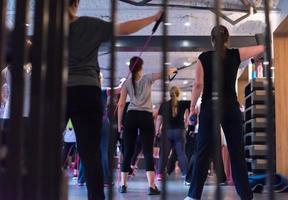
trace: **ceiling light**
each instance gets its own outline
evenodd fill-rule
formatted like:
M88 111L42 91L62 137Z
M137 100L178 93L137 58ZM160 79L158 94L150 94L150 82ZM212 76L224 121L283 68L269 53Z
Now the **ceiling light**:
M153 109L157 108L155 107L157 106L153 105Z
M192 64L189 62L184 62L183 65L186 66L190 66Z
M188 80L184 80L183 83L184 84L188 84Z
M167 65L172 65L172 63L170 62L167 62L163 64Z
M190 22L186 22L185 21L184 26L189 27L191 26L191 23Z
M129 66L130 64L129 60L127 63L126 61L126 65Z
M168 22L166 23L164 23L164 25L169 26L174 25L172 23Z
M183 95L186 96L187 94L187 92L183 92Z
M182 42L182 46L185 47L189 47L190 46L190 42L186 40Z
M276 67L271 67L272 70L276 69L274 68Z
M187 100L187 97L182 97L182 100Z
M269 61L264 61L263 64L265 65L269 65Z

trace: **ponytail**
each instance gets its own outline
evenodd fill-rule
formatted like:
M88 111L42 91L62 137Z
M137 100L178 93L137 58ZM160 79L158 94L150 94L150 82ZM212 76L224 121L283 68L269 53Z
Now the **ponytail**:
M173 86L170 90L171 104L172 116L175 117L177 116L178 112L178 98L180 94L180 91L178 87L177 86Z
M137 74L142 68L144 62L143 61L140 57L132 57L130 60L129 69L132 74L132 79L131 77L132 84L134 91L134 95L138 94L137 93L136 86L136 78Z
M211 39L212 41L215 45L216 48L217 46L221 47L220 54L221 52L221 56L223 59L225 54L226 48L225 44L228 43L229 37L229 33L228 29L224 26L223 25L219 25L214 27L211 32Z

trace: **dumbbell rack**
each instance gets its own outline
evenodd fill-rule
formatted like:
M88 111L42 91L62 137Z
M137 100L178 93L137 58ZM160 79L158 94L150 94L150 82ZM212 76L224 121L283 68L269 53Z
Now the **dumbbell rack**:
M244 121L245 119L244 128L244 138L246 161L249 174L260 174L265 173L266 169L267 161L266 156L267 152L266 135L266 124L267 126L266 117L266 104L265 106L266 94L265 87L266 79L262 78L255 78L250 81L245 88L245 114Z

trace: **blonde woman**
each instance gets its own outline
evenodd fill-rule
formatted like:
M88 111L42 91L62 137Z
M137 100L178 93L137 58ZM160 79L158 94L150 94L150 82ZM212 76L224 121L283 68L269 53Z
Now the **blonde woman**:
M161 124L164 131L162 132L166 134L165 148L166 146L166 155L160 156L158 171L157 180L161 181L161 171L165 170L169 154L173 146L174 147L180 167L183 176L186 176L187 172L187 160L185 152L185 131L184 114L189 115L188 106L183 102L179 101L178 99L180 95L180 91L177 86L173 86L170 90L170 95L171 99L163 104L160 107L157 119L156 128L156 132L159 136L160 131Z

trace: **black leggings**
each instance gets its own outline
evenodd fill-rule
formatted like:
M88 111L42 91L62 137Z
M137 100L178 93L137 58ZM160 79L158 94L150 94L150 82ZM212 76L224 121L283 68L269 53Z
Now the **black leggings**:
M88 195L88 200L100 200L105 199L104 193L103 182L103 175L100 154L100 138L101 140L100 132L102 124L102 113L101 92L100 88L96 86L75 86L71 87L68 87L67 100L67 111L66 120L71 118L75 131L77 144L77 148L85 170L85 177L87 185Z
M121 172L129 172L131 161L134 151L137 137L138 129L140 130L140 136L142 144L142 147L146 165L146 171L154 171L153 148L154 135L155 131L153 118L152 113L143 111L128 111L126 117L124 133L123 137L124 147L124 155Z

